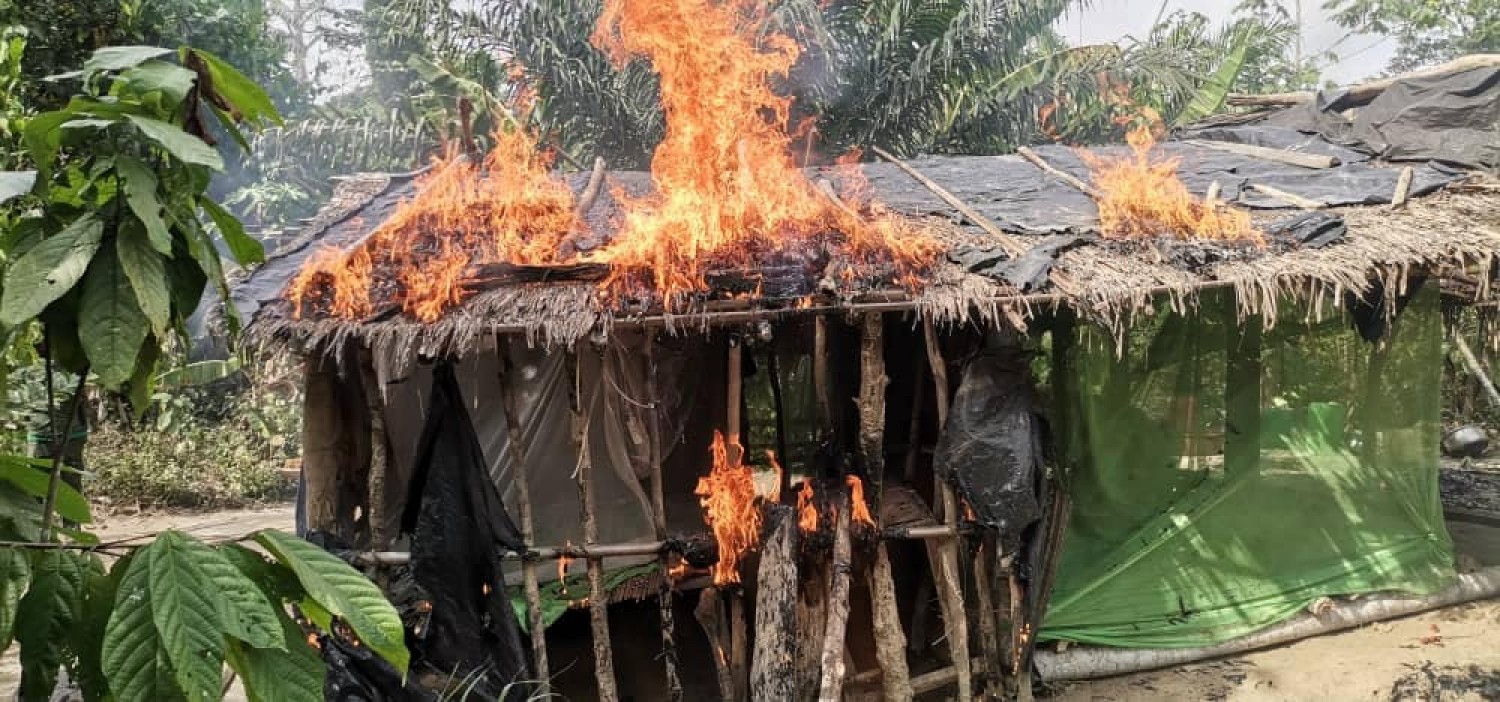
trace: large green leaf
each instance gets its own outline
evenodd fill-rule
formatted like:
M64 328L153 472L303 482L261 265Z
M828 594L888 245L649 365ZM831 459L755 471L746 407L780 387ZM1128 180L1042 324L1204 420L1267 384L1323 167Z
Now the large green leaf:
M8 649L13 639L19 602L31 581L31 572L29 560L24 551L12 548L0 549L0 652Z
M224 209L211 198L205 195L199 198L200 204L210 216L230 250L236 262L243 266L263 262L265 258L264 248L261 243L246 233L242 223L232 214Z
M255 82L216 56L200 49L185 49L184 63L191 66L198 63L208 75L210 84L207 88L230 108L230 117L236 116L251 123L270 122L279 125L284 123L266 92Z
M176 106L184 100L193 86L196 77L194 73L180 66L163 61L151 60L134 67L120 74L126 89L137 95L144 95L155 92L161 92L164 105Z
M133 551L115 563L110 572L87 572L83 580L81 611L78 621L72 631L73 647L77 655L75 680L88 700L103 700L108 698L109 686L103 672L102 646L109 621L113 611L120 583L133 558Z
M173 156L189 164L195 164L222 171L224 166L221 156L215 149L197 137L168 122L131 114L127 114L126 119L138 128L142 134L156 143Z
M115 699L120 701L159 700L166 702L183 699L184 695L174 679L165 643L156 626L151 587L151 558L147 555L146 550L138 551L128 564L117 564L116 568L125 568L105 630L101 651L102 670Z
M168 278L165 259L149 242L144 230L138 226L128 226L122 228L116 241L116 248L121 268L128 280L141 310L150 322L152 329L159 338L166 338L170 332L172 323L171 314L172 299L168 286Z
M20 601L15 626L15 639L19 643L22 674L20 694L23 700L48 700L53 690L59 668L66 659L66 643L79 614L86 556L62 548L32 552L32 585Z
M212 580L198 564L189 541L191 537L176 531L160 533L143 555L148 558L150 567L149 587L153 618L177 681L189 700L196 702L220 699L224 632Z
M395 609L371 581L344 562L320 548L297 537L273 530L264 530L256 534L256 540L295 573L310 597L332 614L342 618L368 648L384 658L404 674L409 664L409 653L405 647L403 626Z
M213 359L189 363L163 372L156 379L160 386L177 389L201 386L231 377L240 372L243 363L237 356L222 360Z
M55 235L43 240L14 262L6 272L4 289L0 296L0 323L17 327L37 316L51 303L66 294L83 276L100 245L103 229L102 222L92 215L86 213Z
M39 182L45 184L50 180L53 166L56 161L61 141L61 125L80 115L69 109L64 109L40 114L28 119L22 133L22 137L28 153L37 166Z
M34 186L37 175L37 171L8 171L0 173L0 205L30 192Z
M96 257L83 283L79 314L79 335L92 369L101 385L112 390L117 388L133 374L138 354L149 332L149 321L141 309L131 285L114 251Z
M83 68L84 72L121 70L137 66L147 61L173 53L170 49L147 46L112 46L97 49L85 63Z
M0 479L17 487L35 498L44 499L48 491L51 480L49 473L35 465L32 460L20 456L4 455L0 457ZM59 481L54 506L57 514L67 520L81 524L92 522L89 504L82 494L70 484Z
M285 648L275 609L259 587L223 555L195 540L185 538L181 543L187 554L213 585L219 609L219 619L225 634L236 638L255 648Z
M157 196L158 180L149 168L137 158L127 155L120 155L115 158L115 169L124 181L126 200L131 210L144 225L153 249L167 256L171 253L171 234L162 217L162 206Z
M1255 38L1250 31L1240 31L1235 33L1229 50L1215 70L1204 83L1200 85L1189 102L1175 118L1174 127L1191 123L1213 115L1221 109L1235 82L1245 65L1249 50Z

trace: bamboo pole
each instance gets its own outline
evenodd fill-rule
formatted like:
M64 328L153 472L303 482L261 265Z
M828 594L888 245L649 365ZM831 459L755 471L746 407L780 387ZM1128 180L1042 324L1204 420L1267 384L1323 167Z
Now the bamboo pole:
M850 576L852 569L852 546L850 532L850 503L846 492L835 508L836 514L834 519L835 539L831 567L829 595L827 599L827 617L821 656L822 679L819 690L819 700L841 700L846 668L844 656L849 604Z
M861 339L860 454L866 471L872 481L873 511L878 521L883 500L884 472L884 434L886 415L885 393L889 380L885 373L883 323L883 317L879 313L864 315ZM891 702L901 702L912 698L910 678L905 656L906 638L901 625L886 543L882 540L876 543L873 563L868 575L877 658L883 674L884 697Z
M946 541L938 549L939 555L934 574L941 597L946 603L944 615L947 637L954 664L958 674L958 701L969 702L973 697L966 615L959 575L956 543ZM924 339L933 376L939 431L946 425L950 400L947 370L933 323L928 319L923 321ZM946 525L955 526L959 518L957 497L952 485L940 477L934 467L935 494L939 496L942 511L938 518Z
M644 343L644 352L647 365L647 400L649 404L647 424L649 445L648 450L651 471L653 526L656 538L664 542L667 536L662 465L663 461L660 422L661 413L658 375L653 334L646 333ZM668 573L670 566L668 552L661 551L658 562L662 572L661 586L658 592L659 613L662 642L662 654L665 670L668 699L672 702L678 702L684 695L678 671L678 660L675 642L674 587Z
M1013 257L1019 256L1025 252L1026 247L1001 229L993 222L950 192L908 164L878 147L872 147L873 152L911 177L960 213L967 219L990 235L1000 247Z
M1273 198L1278 199L1303 209L1312 210L1320 210L1329 207L1326 203L1308 198L1273 187L1261 184L1249 184L1248 189Z
M521 426L514 384L518 376L514 372L510 341L507 337L498 350L501 355L501 375L500 379L502 406L504 412L523 541L530 552L535 541L534 516L529 494L529 477L527 461L527 448ZM545 620L540 597L536 559L527 558L522 561L523 590L527 606L528 624L535 670L541 693L546 694L550 686L550 670L545 631Z
M762 546L757 580L756 623L756 640L752 666L751 699L772 702L796 699L797 685L795 665L797 658L796 605L798 594L797 542L798 530L796 515L792 507L771 504L766 510L767 536Z
M1017 153L1029 162L1051 176L1096 200L1101 197L1097 190L1077 177L1053 166L1032 149L1023 146L1018 148Z
M747 700L749 696L749 664L748 635L743 592L738 589L731 589L723 592L728 608L730 643L730 669L732 676L735 700ZM738 339L730 338L727 356L726 398L727 402L726 427L728 461L733 465L743 460L743 446L741 437L743 397L743 348Z
M1391 209L1399 209L1405 206L1409 198L1412 185L1414 178L1414 169L1410 166L1406 166L1401 170L1392 198L1390 206Z
M1328 169L1340 165L1340 160L1332 156L1306 153L1247 144L1209 140L1199 140L1195 139L1182 142L1195 146L1309 169Z
M583 408L580 360L576 351L570 351L567 361L571 370L573 401L573 435L578 444L577 480L583 517L583 532L585 548L593 546L598 541L595 495L589 441L592 407ZM604 584L601 558L592 557L587 560L587 572L589 588L589 606L596 680L600 702L618 702L608 622L607 597Z

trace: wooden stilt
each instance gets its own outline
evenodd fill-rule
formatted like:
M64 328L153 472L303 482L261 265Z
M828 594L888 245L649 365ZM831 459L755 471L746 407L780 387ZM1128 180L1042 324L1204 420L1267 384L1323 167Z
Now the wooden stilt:
M946 602L944 615L947 638L957 674L958 702L969 702L973 699L971 662L968 648L968 630L958 563L956 542L948 540L935 546L939 556L934 574L940 597ZM948 414L950 397L947 366L941 352L935 328L930 320L923 321L925 343L934 381L934 393L940 430L945 425ZM938 504L941 508L940 520L945 524L957 526L960 517L957 496L952 486L940 477L935 466L935 494L939 499Z
M998 613L995 597L998 541L989 535L981 544L975 562L975 575L976 595L979 612L977 619L982 654L980 668L985 679L987 689L998 690L1002 682L1000 671L1000 657Z
M310 355L305 361L304 397L303 452L302 467L306 488L305 495L308 531L336 532L338 528L338 511L341 417L336 367L331 358Z
M886 415L885 391L889 381L885 371L882 315L877 313L864 316L861 338L860 439L861 460L872 484L868 495L873 498L872 513L879 516L884 483L884 435ZM886 700L911 700L910 676L905 657L906 638L900 620L886 544L882 540L875 545L875 556L868 576L877 656L883 673L883 689Z
M373 550L387 550L394 541L397 525L395 519L400 510L391 510L388 501L387 480L390 470L390 449L385 423L385 404L371 354L363 351L360 355L360 372L370 431L370 456L367 487Z
M694 612L696 618L702 627L711 645L721 702L732 702L734 698L734 683L729 660L730 636L726 626L719 590L713 586L700 591L699 600Z
M727 387L726 440L729 462L734 465L743 459L742 427L743 387L743 347L737 339L730 338L727 356ZM730 666L734 687L734 700L749 699L749 665L748 634L742 592L735 588L722 592L729 609L730 657Z
M589 588L589 605L598 698L601 702L618 702L608 622L608 603L604 583L602 561L598 558L589 558L586 563ZM598 531L592 465L589 443L589 429L591 408L584 408L580 383L580 363L576 352L570 352L568 362L571 369L573 396L573 433L579 447L577 477L583 516L584 543L587 548L598 542Z
M850 504L848 498L838 501L834 523L835 539L830 574L830 587L827 602L827 617L821 653L822 678L820 683L818 700L840 700L846 671L844 655L849 605L850 576L852 569L852 546L850 532Z
M522 538L529 552L535 545L534 516L529 494L529 472L527 460L527 445L522 430L515 386L519 376L514 372L510 340L500 341L500 383L502 404L507 430L507 436L511 459L512 479L515 486ZM530 557L522 561L523 592L527 605L527 613L534 671L542 693L546 694L550 685L550 672L545 633L545 622L540 596L536 561Z
M654 339L648 331L644 343L644 350L647 367L647 400L649 404L647 423L649 445L648 450L651 472L653 526L657 540L665 540L667 536L662 465L663 461L660 420L661 412ZM672 702L678 702L684 695L678 671L678 661L675 643L674 588L668 573L670 566L667 553L663 552L659 559L662 576L658 597L663 662L665 669L668 699Z
M834 425L828 362L828 339L827 320L824 315L818 315L814 319L813 379L817 410L818 425L820 433L819 440L831 440Z
M827 599L830 586L830 569L827 563L820 560L803 570L797 606L797 630L799 639L795 672L797 679L797 693L794 698L800 700L816 699L819 693L822 650L827 621Z
M797 657L796 609L798 574L796 561L798 528L795 512L790 506L772 505L766 510L767 536L762 546L757 580L756 621L756 640L752 666L751 699L772 702L797 699L795 668Z

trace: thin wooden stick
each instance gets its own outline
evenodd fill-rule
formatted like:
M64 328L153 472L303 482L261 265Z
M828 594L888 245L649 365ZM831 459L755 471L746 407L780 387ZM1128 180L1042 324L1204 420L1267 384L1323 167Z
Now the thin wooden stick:
M728 451L728 460L731 465L738 463L742 457L743 446L741 442L743 367L743 348L737 339L730 338L727 355L726 396L726 427L725 434Z
M822 678L819 690L819 700L841 700L846 667L844 658L845 640L849 610L850 575L852 570L852 546L850 534L850 502L846 494L845 498L840 500L835 508L835 540L832 558L827 617L821 657Z
M816 398L819 440L824 441L832 439L835 432L828 365L828 341L827 318L823 315L816 315L814 320L813 382Z
M1306 153L1247 144L1209 140L1199 140L1193 139L1182 142L1195 146L1290 165L1311 169L1328 169L1340 165L1340 160L1332 156Z
M666 541L667 527L665 513L660 417L661 411L658 384L658 367L656 362L653 335L649 332L645 335L644 350L647 367L647 400L649 404L647 423L649 447L648 453L651 469L653 526L657 540ZM662 575L658 598L662 643L662 656L665 668L668 700L678 702L684 696L678 670L678 659L675 643L674 588L668 573L670 566L668 554L663 550L658 560Z
M1219 181L1215 180L1210 183L1210 185L1205 196L1205 204L1211 207L1217 205L1221 194L1221 185Z
M1455 348L1469 373L1477 380L1493 407L1500 410L1500 392L1482 366L1466 341L1456 332L1450 334L1450 340Z
M872 147L873 152L908 175L962 214L967 219L990 235L1000 247L1013 257L1023 254L1027 247L1003 231L1000 227L947 190L908 164L878 147Z
M580 359L575 351L570 351L567 361L572 372L573 412L573 432L579 448L577 479L583 516L583 535L586 548L593 545L598 541L597 517L588 430L591 419L592 407L583 408ZM596 680L600 702L617 702L618 698L608 623L607 600L601 558L587 558L587 571L590 596L589 605Z
M1096 200L1100 198L1100 193L1090 185L1075 176L1053 166L1032 149L1022 146L1017 149L1017 153L1026 160L1053 177Z
M1260 184L1249 184L1248 189L1264 195L1278 199L1303 209L1312 210L1326 209L1328 205L1323 202L1306 198L1274 187Z
M743 457L743 447L741 435L743 392L743 348L738 339L730 338L727 356L726 398L727 402L726 427L728 459L731 465L739 463ZM747 700L749 695L749 664L748 635L743 593L735 588L722 593L726 599L729 611L730 655L730 668L733 678L735 700Z
M504 413L510 451L513 482L515 486L522 538L528 550L534 546L535 538L533 510L529 495L529 475L526 458L526 443L523 435L514 384L518 379L518 374L514 373L511 342L507 336L498 350L501 355L501 373L500 377L502 408ZM545 619L540 597L539 584L535 559L528 558L522 561L523 590L527 606L528 624L536 676L542 693L546 693L550 685L550 670L545 632Z
M947 542L939 546L938 568L935 577L941 595L947 602L945 621L948 641L954 664L958 671L958 701L969 702L973 699L972 678L968 648L968 629L959 574L956 543ZM950 402L947 366L942 354L934 325L929 318L923 321L924 336L930 367L933 374L939 431L945 426ZM956 525L959 518L957 496L952 486L940 476L934 467L935 493L940 496L942 512L939 518L947 525Z
M1401 171L1392 198L1390 206L1391 209L1399 209L1405 206L1409 198L1410 192L1414 177L1414 169L1410 166L1406 166Z

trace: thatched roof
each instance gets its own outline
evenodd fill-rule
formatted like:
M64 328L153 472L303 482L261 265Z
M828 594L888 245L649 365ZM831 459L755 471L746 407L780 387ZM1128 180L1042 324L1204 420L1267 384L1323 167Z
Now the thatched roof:
M343 180L332 201L298 240L280 250L236 291L236 305L252 316L251 335L256 342L327 350L354 338L383 352L434 355L460 352L488 333L516 333L547 344L565 344L624 325L657 325L676 331L829 309L907 311L938 321L1022 325L1039 310L1063 304L1118 328L1141 306L1163 295L1185 304L1204 288L1233 286L1243 313L1275 316L1278 301L1289 296L1333 305L1349 294L1399 290L1412 271L1464 270L1486 282L1500 246L1500 190L1491 180L1428 164L1414 164L1413 201L1399 211L1388 208L1403 166L1378 163L1363 155L1308 136L1297 151L1334 155L1342 162L1335 168L1309 169L1186 143L1165 143L1161 149L1181 159L1181 179L1200 196L1217 181L1224 199L1255 209L1257 222L1270 223L1300 214L1295 207L1260 194L1253 184L1322 199L1348 228L1342 240L1317 248L1276 241L1266 249L1194 245L1128 244L1097 238L1097 210L1091 198L1019 157L920 157L909 164L1001 227L1012 239L1032 248L1063 232L1085 238L1056 258L1053 277L1027 289L971 271L972 253L998 243L924 186L890 163L865 164L870 195L900 213L930 221L951 251L936 263L921 291L871 290L815 300L813 308L792 309L783 301L707 301L684 313L622 311L601 305L594 283L530 283L481 291L431 325L388 313L369 320L298 317L278 295L313 250L322 246L353 247L417 189L413 176L369 175ZM1088 170L1072 149L1051 145L1037 150L1049 164L1085 179ZM618 205L605 194L587 214L590 222L605 238ZM648 174L613 172L610 181L635 194L650 189ZM586 173L569 176L575 191L583 189ZM1095 152L1118 153L1125 147L1106 147ZM1485 284L1475 294L1489 296Z

